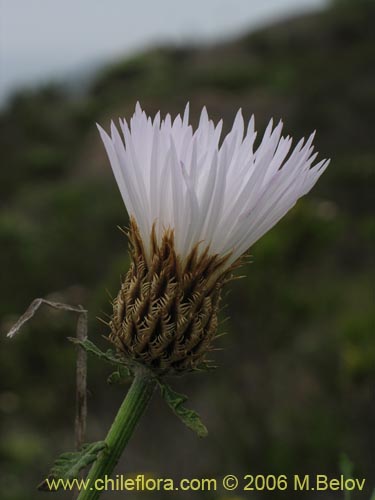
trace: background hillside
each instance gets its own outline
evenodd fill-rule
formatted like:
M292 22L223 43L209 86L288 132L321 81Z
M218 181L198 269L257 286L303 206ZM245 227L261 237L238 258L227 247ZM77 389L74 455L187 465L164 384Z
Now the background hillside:
M0 292L0 419L1 497L5 500L39 499L43 496L32 489L44 476L56 454L73 448L75 351L66 339L75 329L75 319L56 312L44 311L12 342L3 337L7 329L33 298L44 296L86 306L90 313L90 339L104 347L106 328L95 318L111 311L106 289L114 296L128 264L127 242L116 226L127 224L126 214L94 123L98 122L107 128L111 117L130 116L138 99L150 115L157 111L177 113L190 101L194 124L203 104L216 121L222 117L228 128L239 106L247 119L254 112L259 130L272 118L285 120L285 132L298 139L317 129L316 145L322 157L331 157L333 162L316 187L281 223L252 248L253 262L243 270L247 277L233 284L227 302L225 330L230 333L220 341L224 350L215 354L220 368L206 375L192 375L175 382L176 388L190 395L190 406L198 410L209 429L209 437L202 442L181 425L156 396L118 468L118 473L145 472L161 477L214 477L231 473L316 473L339 474L342 454L352 460L358 477L367 477L367 494L351 497L369 499L374 485L375 407L374 256L375 229L374 208L375 176L374 120L375 106L375 6L373 1L340 1L322 13L291 19L226 44L202 49L160 47L108 67L99 74L85 95L72 95L55 85L15 95L0 116L0 255L1 269ZM89 360L89 440L102 439L126 389L105 384L108 369L96 360ZM342 494L309 493L304 499L343 498ZM156 494L141 493L139 499L167 498ZM196 497L216 500L224 497L200 494ZM68 498L68 494L58 493L55 498ZM253 499L272 497L261 493ZM286 498L274 492L272 498Z

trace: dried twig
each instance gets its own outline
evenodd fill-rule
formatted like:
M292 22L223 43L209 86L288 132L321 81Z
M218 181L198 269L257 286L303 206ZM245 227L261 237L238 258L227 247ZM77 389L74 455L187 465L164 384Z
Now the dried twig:
M34 299L23 315L22 315L12 327L7 334L7 338L13 338L19 331L24 324L32 318L42 304L47 305L55 309L57 309L74 312L81 314L85 313L87 316L87 311L80 306L70 306L72 305L57 302L53 302L42 298Z
M83 347L77 346L76 381L76 407L75 430L75 439L77 450L83 445L86 426L87 408L87 355ZM83 341L87 339L88 325L87 311L81 306L74 306L67 304L51 301L41 298L36 298L30 305L25 312L12 327L7 334L7 338L12 338L19 333L22 326L33 317L40 307L43 304L56 309L77 313L78 317L76 332L77 339Z
M87 408L87 353L81 346L77 345L76 381L76 408L75 431L75 441L77 450L80 449L84 441L85 432L86 428ZM87 339L88 331L88 323L87 312L82 309L82 311L78 318L76 332L76 338L80 341L84 341Z

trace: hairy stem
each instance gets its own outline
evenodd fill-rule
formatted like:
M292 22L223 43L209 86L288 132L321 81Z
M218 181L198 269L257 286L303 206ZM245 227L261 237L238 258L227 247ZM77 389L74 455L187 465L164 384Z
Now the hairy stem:
M136 374L132 384L118 412L105 440L107 444L108 449L102 453L92 467L87 477L87 489L80 492L78 500L95 500L99 498L101 493L100 489L105 485L103 479L111 475L131 436L138 421L146 408L155 388L156 382L154 378L145 370L139 370Z

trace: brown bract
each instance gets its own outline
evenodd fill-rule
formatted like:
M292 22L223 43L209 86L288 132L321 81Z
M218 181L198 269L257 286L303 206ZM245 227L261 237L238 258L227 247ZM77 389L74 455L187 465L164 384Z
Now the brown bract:
M147 261L142 240L135 220L131 219L128 235L130 243L132 263L122 283L121 288L113 304L113 314L110 324L110 339L128 360L145 365L157 374L186 372L205 365L205 357L217 332L219 303L222 285L230 279L230 270L223 267L229 256L222 257L209 254L208 248L199 253L199 243L194 247L187 258L182 260L175 252L173 230L165 230L161 244L157 244L154 227L151 234L151 258Z

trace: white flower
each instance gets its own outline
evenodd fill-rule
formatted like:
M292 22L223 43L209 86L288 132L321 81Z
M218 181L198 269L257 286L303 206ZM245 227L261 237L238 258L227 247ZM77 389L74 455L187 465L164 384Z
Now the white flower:
M113 304L110 339L127 360L145 365L157 374L185 372L207 364L206 355L210 350L216 336L222 286L231 278L232 265L256 241L282 218L298 199L309 191L327 166L329 161L324 160L313 166L316 155L312 148L313 134L305 143L302 139L291 152L292 138L281 136L282 122L274 128L271 120L258 147L254 148L256 136L252 117L246 131L241 111L237 113L231 132L220 142L222 121L215 126L203 107L197 131L193 131L188 121L189 111L188 105L183 116L178 115L173 122L169 114L161 121L159 112L153 120L145 114L138 103L129 127L125 120L120 120L121 135L112 122L110 136L99 127L117 182L130 217L129 239L131 244L131 264Z
M183 259L188 256L193 247L198 244L201 251L209 246L209 253L223 256L230 253L226 266L230 265L270 229L293 207L297 200L311 189L329 164L329 160L323 160L313 166L318 153L313 153L313 133L305 142L303 138L291 151L292 137L282 137L282 121L274 128L271 120L258 147L254 148L256 133L254 129L254 116L250 120L246 131L241 110L237 113L232 129L220 143L222 120L216 125L209 118L205 107L202 111L198 128L194 131L189 122L189 108L187 104L183 117L179 115L173 120L168 113L163 121L159 113L152 119L145 114L138 103L129 126L125 119L120 121L122 137L112 121L110 136L98 125L118 186L129 214L135 218L148 260L151 256L150 234L154 223L158 244L167 229L174 229L175 253Z

